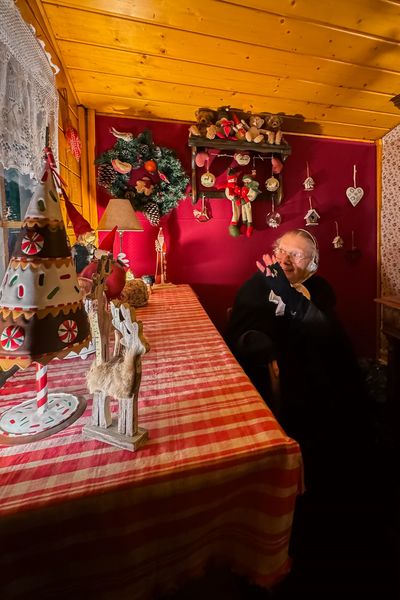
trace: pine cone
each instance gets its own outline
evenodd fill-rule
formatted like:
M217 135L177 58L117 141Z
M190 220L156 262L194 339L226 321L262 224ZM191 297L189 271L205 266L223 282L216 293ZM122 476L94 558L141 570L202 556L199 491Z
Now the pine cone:
M111 164L101 164L98 168L98 174L97 178L98 184L106 188L110 188L116 178L116 173Z
M142 211L149 221L153 226L158 226L160 221L160 212L159 207L156 202L150 201L145 206Z

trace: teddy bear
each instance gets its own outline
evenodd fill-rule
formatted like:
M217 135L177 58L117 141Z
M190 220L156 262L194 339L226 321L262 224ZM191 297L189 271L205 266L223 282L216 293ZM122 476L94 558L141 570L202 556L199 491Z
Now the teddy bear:
M276 144L278 145L282 143L282 133L281 128L283 121L282 116L272 114L266 117L265 126L267 130L267 136L269 144Z
M249 118L249 125L243 118L241 121L245 129L246 129L245 138L248 142L261 143L264 139L264 134L268 136L268 131L261 128L264 123L264 119L259 115L251 115Z
M197 123L190 126L189 131L190 135L204 137L208 139L214 139L216 135L217 129L215 122L217 117L215 111L211 109L207 108L199 108L195 113Z
M226 139L237 140L236 133L234 128L235 124L232 111L231 111L229 106L223 106L218 108L217 113L217 123L216 121L217 129L216 136L222 139Z

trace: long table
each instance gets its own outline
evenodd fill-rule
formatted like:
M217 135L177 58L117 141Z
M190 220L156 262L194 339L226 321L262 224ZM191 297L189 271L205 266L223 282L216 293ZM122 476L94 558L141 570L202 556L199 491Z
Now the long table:
M48 438L25 445L0 446L0 597L4 600L43 598L152 599L182 585L187 580L203 573L211 565L224 565L262 586L272 586L291 568L288 552L296 495L302 490L302 461L298 443L287 437L223 341L188 285L155 288L147 306L136 311L152 349L143 358L143 375L139 398L139 425L149 431L149 441L135 453L83 437L82 429L91 417L91 398L84 414L70 427ZM85 377L90 361L78 359L53 361L49 367L49 390L61 389L86 395ZM33 368L14 374L0 391L0 411L34 396L35 380Z

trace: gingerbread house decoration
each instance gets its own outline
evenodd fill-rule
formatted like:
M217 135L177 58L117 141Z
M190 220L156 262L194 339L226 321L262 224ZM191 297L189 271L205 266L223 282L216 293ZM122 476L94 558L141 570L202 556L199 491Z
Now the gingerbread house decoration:
M318 220L320 219L320 215L318 213L314 208L310 208L308 212L306 214L304 218L306 222L306 226L311 226L318 225Z

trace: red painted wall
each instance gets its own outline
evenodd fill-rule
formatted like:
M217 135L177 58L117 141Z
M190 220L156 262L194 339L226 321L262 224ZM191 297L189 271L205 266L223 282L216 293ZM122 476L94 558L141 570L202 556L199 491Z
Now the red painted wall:
M226 308L231 305L236 291L242 282L255 271L255 262L264 252L269 251L273 240L290 228L305 227L304 216L309 209L308 192L304 191L302 183L306 176L306 161L310 166L311 174L316 183L312 196L312 204L321 217L318 225L306 228L317 238L320 249L320 274L328 279L336 291L338 299L338 312L360 356L374 356L376 344L376 306L373 300L376 296L376 152L373 144L332 140L286 135L286 139L292 148L292 153L285 163L283 171L284 187L284 199L279 209L282 219L280 227L273 230L266 225L265 216L271 209L271 201L258 199L253 204L254 233L250 239L243 236L232 238L227 231L231 216L231 204L227 199L217 198L210 201L212 219L202 224L194 218L191 198L184 199L175 210L161 219L167 243L168 279L174 283L188 283L194 288L207 312L219 330L223 331L226 319ZM98 116L96 120L96 155L113 146L116 140L109 130L111 126L121 131L130 131L136 134L146 128L151 129L156 144L174 149L189 174L191 149L187 146L188 125L178 123L166 123ZM130 258L135 275L154 274L156 257L154 243L158 230L139 214L144 227L144 233L124 233L124 250ZM345 194L346 189L353 184L353 164L357 165L357 186L364 188L364 196L356 208L351 205ZM336 234L334 221L338 221L340 234L346 243L340 251L333 248L332 241ZM100 217L109 198L104 188L98 187L97 196ZM354 261L349 255L352 229L360 256ZM256 162L257 179L264 182L267 163ZM224 170L228 163L220 159L209 167L212 172Z

